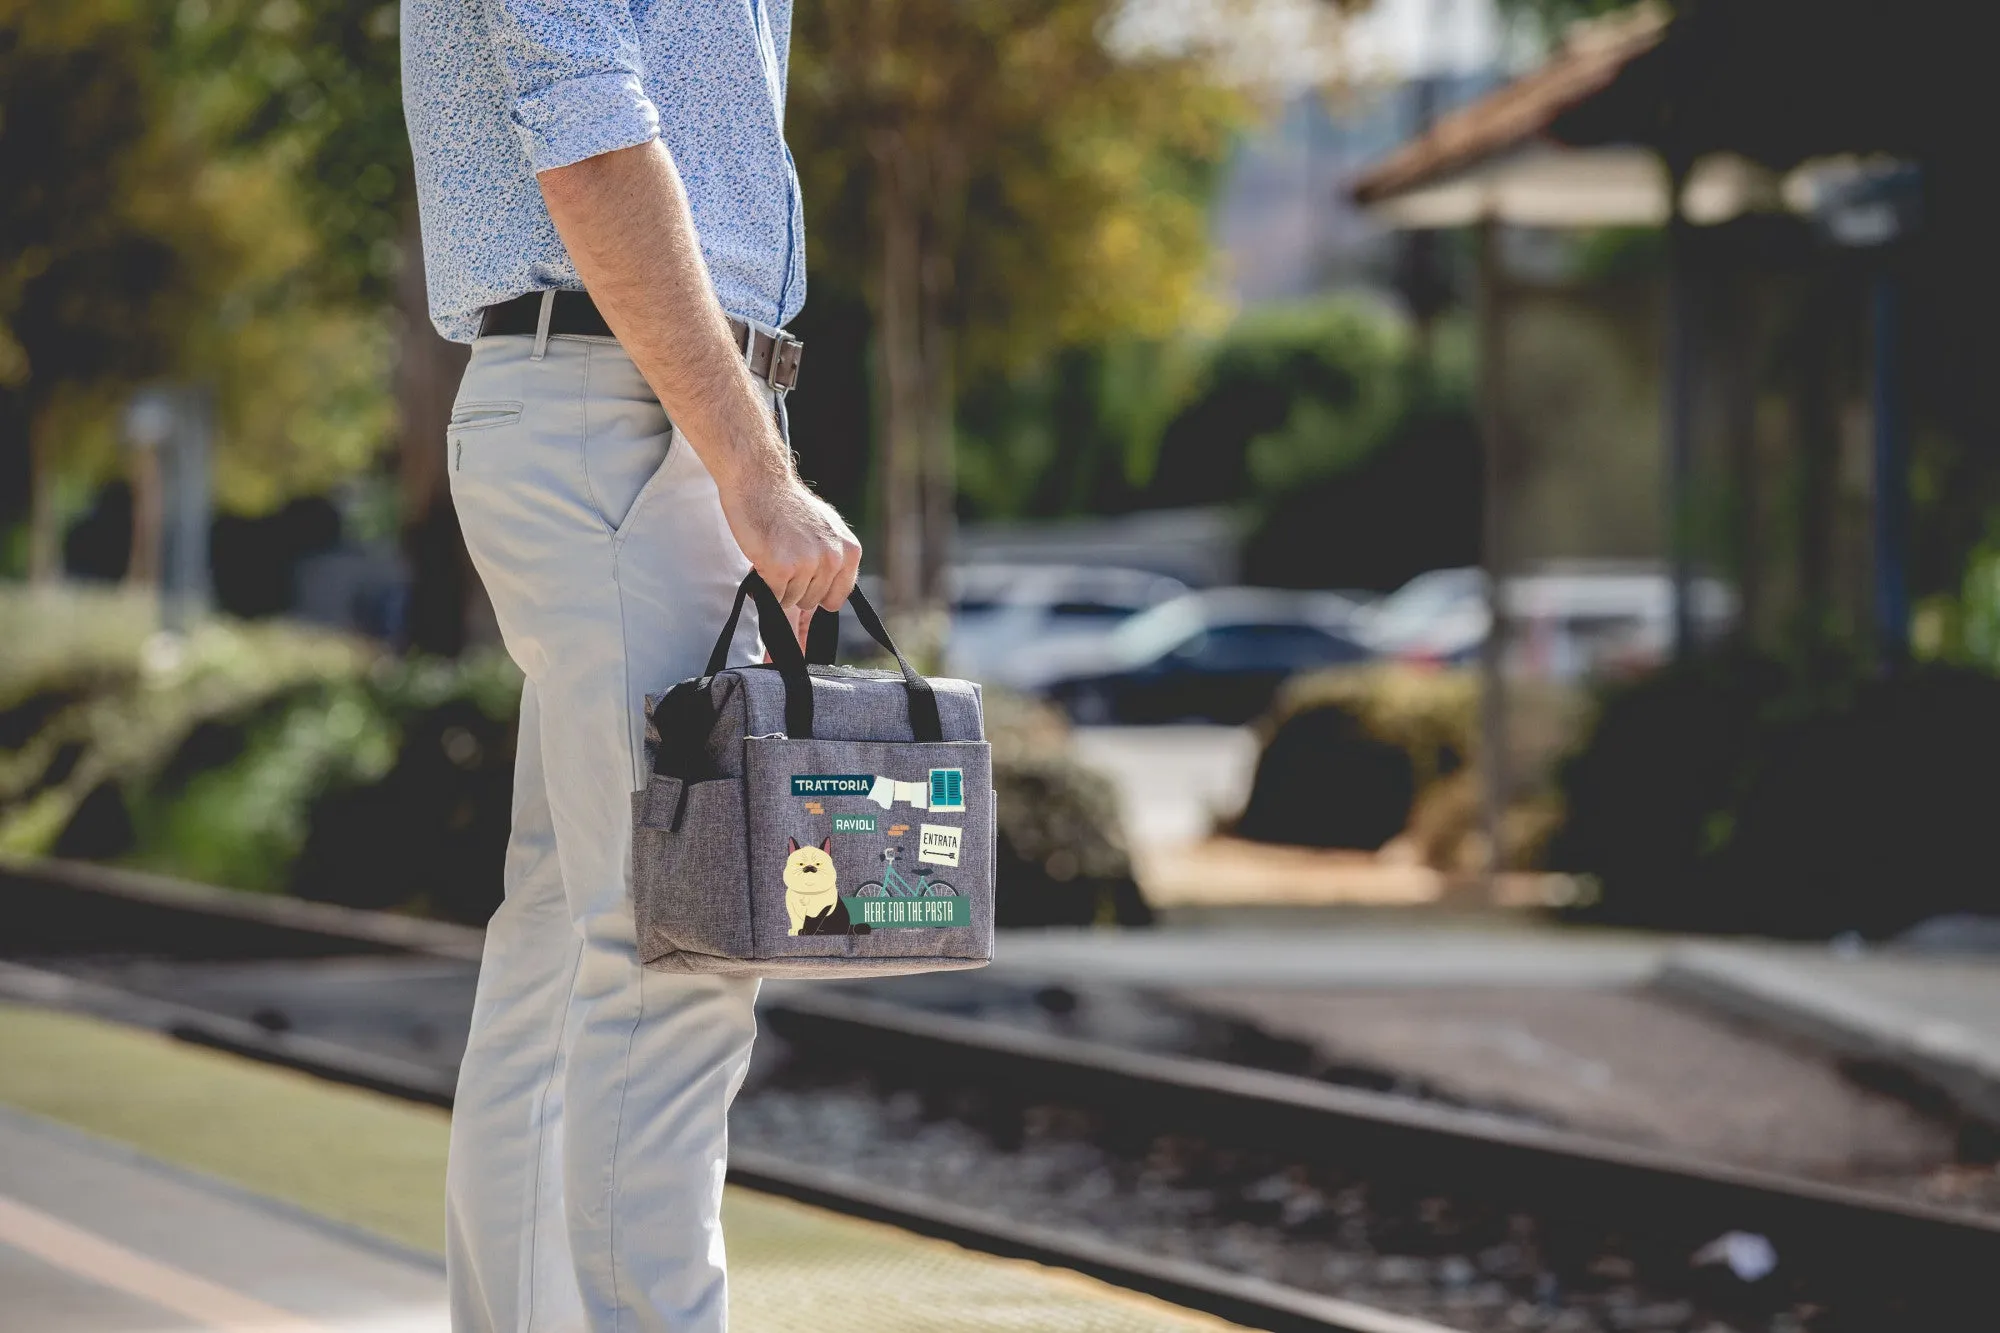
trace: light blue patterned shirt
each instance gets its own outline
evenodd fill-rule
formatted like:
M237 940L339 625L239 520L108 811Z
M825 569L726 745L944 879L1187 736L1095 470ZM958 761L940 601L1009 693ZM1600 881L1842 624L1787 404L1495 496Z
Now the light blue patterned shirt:
M725 310L754 322L782 325L797 313L805 297L803 225L796 174L782 134L792 0L402 0L402 60L406 118L413 147L431 315L441 335L461 342L474 338L480 309L530 291L582 287L547 211L534 174L616 149L663 137L685 183L704 258Z

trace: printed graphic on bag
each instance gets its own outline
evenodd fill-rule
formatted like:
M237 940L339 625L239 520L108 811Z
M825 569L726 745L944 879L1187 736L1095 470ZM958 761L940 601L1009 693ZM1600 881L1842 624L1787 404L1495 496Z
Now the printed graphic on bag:
M929 867L918 867L913 872L914 878L906 877L896 866L901 848L892 846L884 849L881 854L884 865L881 879L864 883L854 892L857 898L867 900L882 898L940 898L958 896L953 885L935 877ZM913 925L926 923L911 920L897 923Z
M877 816L873 814L843 814L837 813L832 816L832 832L836 834L874 834L877 830Z
M958 867L962 833L958 827L925 824L920 826L919 860L926 863L953 868Z
M794 839L790 839L783 877L792 935L866 934L871 930L868 924L854 924L837 889L837 879L829 838L817 846L802 846Z
M792 795L804 797L863 795L886 811L899 802L915 809L961 813L965 808L963 769L931 769L926 778L915 781L903 781L881 775L825 774L798 774L791 777Z
M971 904L968 898L955 896L909 899L852 897L841 900L858 933L874 929L963 927L971 924Z
M883 780L871 775L803 774L791 776L791 790L793 795L806 797L836 795L868 795L876 784Z
M935 812L961 812L965 810L963 769L930 769L928 808Z

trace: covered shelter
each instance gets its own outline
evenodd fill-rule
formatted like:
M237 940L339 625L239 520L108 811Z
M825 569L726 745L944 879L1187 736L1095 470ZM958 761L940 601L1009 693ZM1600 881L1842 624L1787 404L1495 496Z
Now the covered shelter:
M1753 485L1754 392L1748 346L1697 349L1697 339L1748 339L1744 323L1695 308L1722 270L1815 251L1866 274L1872 480L1873 647L1888 670L1909 654L1907 311L1912 283L1922 290L1931 343L1978 326L1996 291L1992 250L1978 230L1993 223L1990 174L1977 143L1977 104L1990 80L1960 66L1976 43L1971 19L1944 0L1684 0L1672 10L1650 2L1575 29L1543 65L1441 120L1364 173L1353 185L1354 198L1394 228L1471 228L1479 235L1477 297L1480 418L1486 458L1485 561L1496 601L1486 654L1485 752L1503 755L1505 624L1497 601L1499 580L1513 566L1504 500L1515 460L1500 399L1507 372L1500 228L1662 227L1666 233L1660 416L1668 554L1675 589L1674 652L1683 660L1697 650L1691 592L1695 562L1691 525L1697 363L1730 367L1722 419L1742 485ZM1802 597L1812 606L1826 594L1835 422L1805 394L1800 408ZM1994 418L1970 359L1929 374L1928 400L1974 451L1991 448ZM1496 832L1507 781L1489 761L1488 822ZM1748 562L1762 540L1750 517L1736 543Z

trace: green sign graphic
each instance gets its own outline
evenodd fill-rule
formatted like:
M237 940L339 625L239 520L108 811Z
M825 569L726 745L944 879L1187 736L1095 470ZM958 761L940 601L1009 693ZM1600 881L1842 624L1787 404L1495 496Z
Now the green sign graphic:
M831 816L831 831L836 834L873 833L877 832L877 816L873 814L846 814L836 813Z
M868 795L877 780L873 775L857 774L805 774L791 776L791 791L794 796Z
M971 925L970 901L964 896L901 899L883 897L875 898L842 897L851 923L868 925L876 929L965 927Z

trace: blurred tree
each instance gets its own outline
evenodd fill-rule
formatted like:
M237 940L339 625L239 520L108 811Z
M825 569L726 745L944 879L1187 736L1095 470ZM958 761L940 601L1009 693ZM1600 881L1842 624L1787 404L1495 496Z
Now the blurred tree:
M394 355L398 473L403 502L404 543L414 574L407 626L413 646L452 655L464 644L467 602L476 588L445 485L442 438L467 353L436 335L429 318L408 142L401 107L398 6L391 0L213 0L199 7L187 6L186 58L193 67L213 73L211 112L231 143L281 152L293 163L293 185L318 236L321 256L312 276L323 298L376 316L381 359ZM296 364L309 360L288 348Z
M1499 8L1506 17L1530 24L1536 37L1544 41L1554 41L1571 24L1643 4L1655 8L1670 10L1676 7L1665 0L1499 0Z
M55 494L64 475L102 476L116 468L119 411L131 386L150 377L171 376L208 381L218 390L221 434L216 480L224 505L261 510L366 465L387 422L375 385L386 366L385 347L366 311L334 301L313 281L322 249L295 186L299 163L294 144L239 145L228 135L228 85L189 37L205 10L134 0L81 0L60 7L0 0L0 176L10 183L0 194L0 462L7 519L32 497L31 568L45 578L59 568Z
M875 522L892 606L906 612L934 602L947 549L953 494L955 385L985 369L1023 365L1057 347L1110 333L1163 335L1181 326L1202 299L1208 256L1204 186L1226 150L1241 101L1212 77L1199 54L1114 53L1105 37L1120 7L1111 0L814 0L798 13L789 123L803 178L815 285L856 285L868 304L874 331L880 503Z
M186 289L187 275L162 217L145 206L190 163L187 147L163 118L133 115L133 108L159 104L159 81L150 52L160 32L127 0L83 0L57 7L26 0L0 0L0 194L0 497L8 519L30 510L30 574L50 578L60 566L54 479L62 435L55 410L67 390L72 412L105 384L160 373L171 358L162 334L162 309Z
M1161 434L1157 454L1142 470L1148 503L1159 505L1212 503L1277 493L1306 478L1351 465L1379 445L1417 387L1408 324L1379 304L1346 297L1266 307L1247 314L1214 343L1194 393Z

